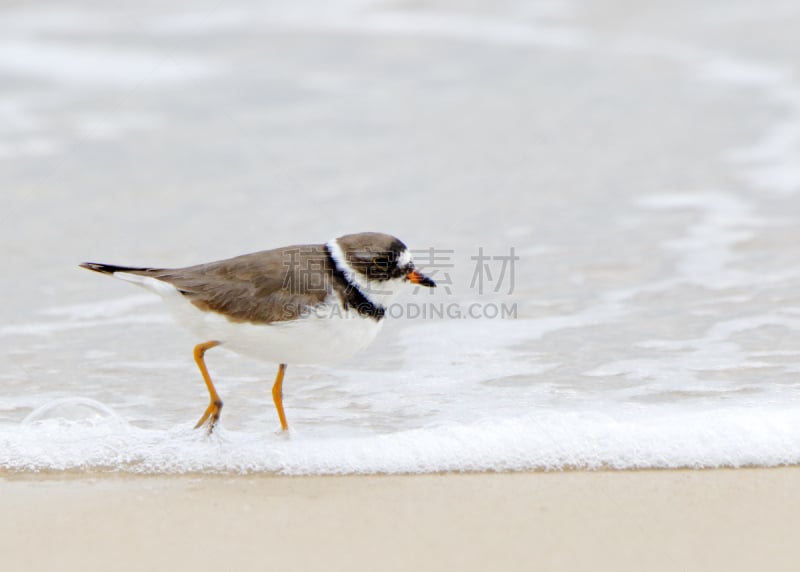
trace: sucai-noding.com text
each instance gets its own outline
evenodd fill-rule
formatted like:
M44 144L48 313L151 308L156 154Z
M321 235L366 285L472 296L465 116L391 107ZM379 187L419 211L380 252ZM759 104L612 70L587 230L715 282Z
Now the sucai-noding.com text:
M517 319L517 303L492 302L486 303L476 302L465 304L454 302L445 302L441 303L431 302L418 303L414 302L388 304L383 310L382 315L397 319ZM299 315L323 319L332 318L345 318L358 316L358 308L343 309L340 305L322 305L311 307L298 308L294 305L286 305L284 309L287 316L295 316Z

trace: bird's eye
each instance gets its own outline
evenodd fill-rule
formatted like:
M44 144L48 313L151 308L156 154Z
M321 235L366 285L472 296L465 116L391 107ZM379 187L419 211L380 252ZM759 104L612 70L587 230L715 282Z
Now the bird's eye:
M373 257L372 261L373 265L382 270L385 270L389 268L389 261L388 257L384 256Z

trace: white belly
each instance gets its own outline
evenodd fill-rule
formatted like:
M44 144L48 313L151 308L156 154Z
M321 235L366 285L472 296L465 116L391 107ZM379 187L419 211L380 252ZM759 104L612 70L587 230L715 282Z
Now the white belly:
M328 317L328 312L320 312L324 317L318 317L314 312L305 318L262 325L228 321L224 316L211 312L201 314L202 324L192 327L203 339L220 341L227 348L238 353L272 362L300 365L331 363L345 359L364 349L374 340L381 328L382 322L360 316L355 312L346 312Z
M160 295L167 304L175 318L184 326L198 335L198 343L214 340L221 342L226 348L241 354L268 361L293 365L305 365L331 363L345 359L365 348L374 340L382 326L382 321L360 316L357 312L343 311L338 305L338 301L333 295L328 298L326 305L300 319L261 325L243 322L232 322L222 315L212 311L201 311L169 284L152 278L118 272L115 276L142 286Z

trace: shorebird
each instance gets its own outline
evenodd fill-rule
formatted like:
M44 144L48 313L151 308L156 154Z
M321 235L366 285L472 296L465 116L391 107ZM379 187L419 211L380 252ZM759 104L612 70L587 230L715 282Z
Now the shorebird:
M374 231L342 236L321 244L297 245L262 251L213 262L180 268L129 267L87 262L79 265L84 268L113 276L141 286L161 296L177 320L205 341L194 346L194 357L209 394L210 402L195 427L206 426L210 435L219 420L223 403L209 375L204 359L205 351L222 344L235 352L279 364L272 394L282 430L288 430L283 404L283 382L288 363L300 365L333 363L351 356L369 345L381 329L387 305L404 282L434 288L435 281L416 270L409 249L396 237Z

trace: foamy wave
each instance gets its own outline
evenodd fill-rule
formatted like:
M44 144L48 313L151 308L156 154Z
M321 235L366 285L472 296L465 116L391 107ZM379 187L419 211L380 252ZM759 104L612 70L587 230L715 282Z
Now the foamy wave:
M451 423L384 434L357 437L337 435L326 437L293 431L290 435L221 431L210 437L184 426L161 431L140 429L126 424L113 415L85 420L45 419L17 427L0 427L0 467L7 470L106 470L137 473L256 472L297 475L387 473L424 473L444 471L482 471L555 470L575 468L602 469L768 466L800 463L800 411L796 408L768 409L734 407L687 411L667 408L657 411L628 407L612 411L582 410L567 412L533 412L526 416L501 421L489 420L467 424Z

